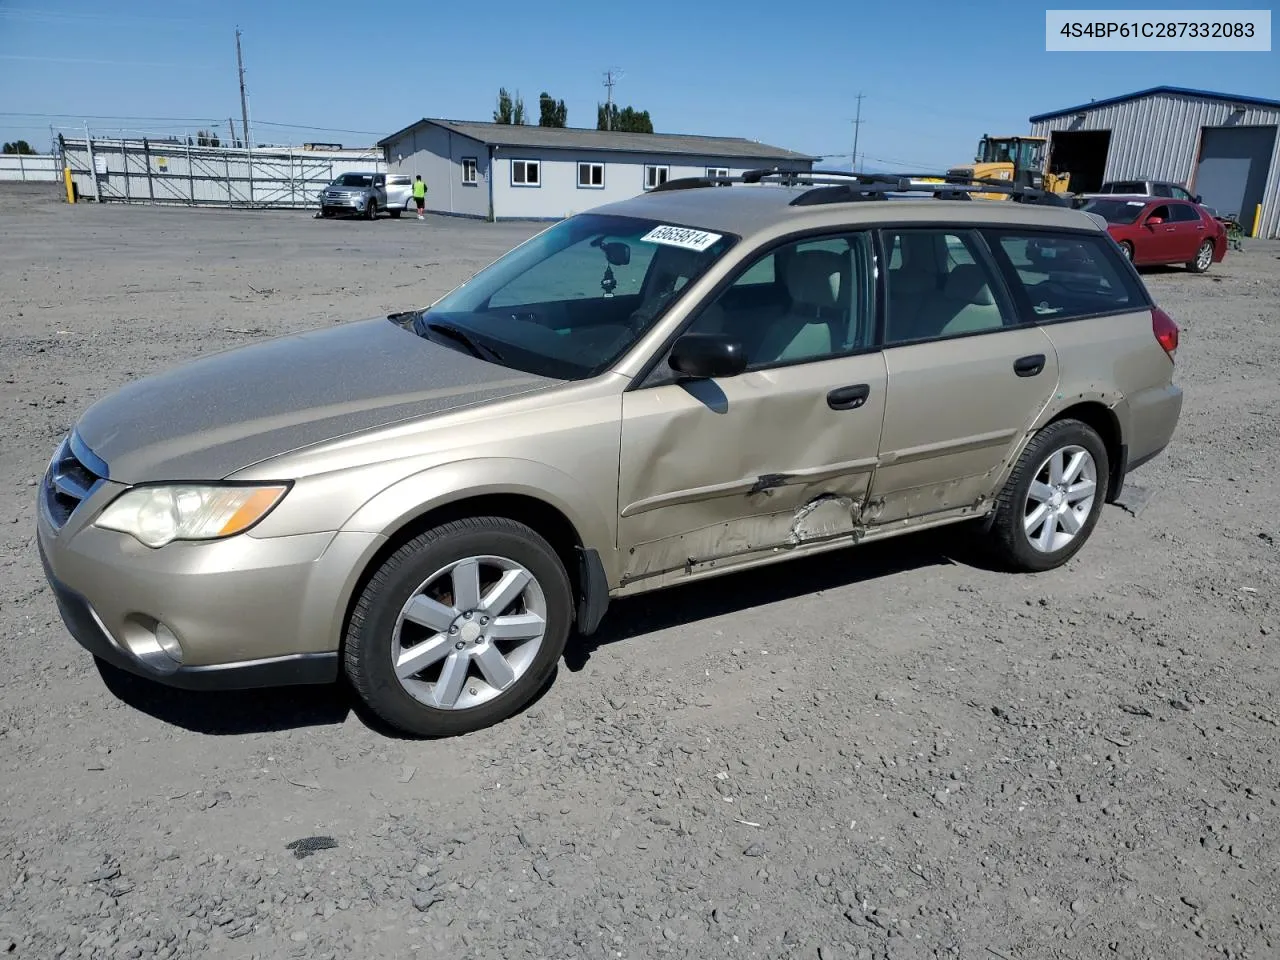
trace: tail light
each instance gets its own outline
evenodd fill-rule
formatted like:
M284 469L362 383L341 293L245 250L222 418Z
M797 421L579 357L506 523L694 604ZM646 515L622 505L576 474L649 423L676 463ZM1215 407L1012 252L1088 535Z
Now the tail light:
M1178 326L1169 315L1156 306L1152 311L1152 327L1154 336L1171 360L1174 358L1179 344L1180 331Z

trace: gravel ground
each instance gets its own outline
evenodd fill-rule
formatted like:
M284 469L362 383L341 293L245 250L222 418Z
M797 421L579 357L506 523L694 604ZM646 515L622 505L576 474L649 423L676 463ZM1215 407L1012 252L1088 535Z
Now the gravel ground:
M63 629L41 577L33 536L35 485L57 436L89 401L130 379L230 345L424 303L535 228L448 221L319 222L304 214L59 205L51 192L0 193L0 632L8 666L0 678L0 954L24 958L477 957L700 958L1272 958L1280 955L1280 769L1276 597L1280 586L1279 243L1252 242L1202 277L1177 269L1148 272L1149 288L1184 328L1178 367L1187 402L1173 447L1131 479L1130 510L1108 507L1089 546L1066 568L1033 577L994 573L968 561L952 535L919 536L615 604L599 635L570 649L555 685L523 715L483 733L430 744L395 738L356 712L342 687L198 697L99 672Z

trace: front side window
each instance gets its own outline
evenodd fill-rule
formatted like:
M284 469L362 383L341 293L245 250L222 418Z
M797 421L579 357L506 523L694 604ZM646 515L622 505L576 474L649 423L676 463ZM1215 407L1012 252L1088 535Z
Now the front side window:
M870 348L874 341L873 277L870 234L863 232L788 243L751 262L730 286L699 311L688 332L726 336L742 344L750 370L798 362L814 362Z
M1167 184L1158 183L1153 185L1153 195L1168 198L1173 196L1173 193L1171 189Z
M568 218L529 239L413 319L412 328L421 336L512 368L559 379L581 379L594 376L616 361L665 314L683 290L729 250L738 238L731 235L646 219L587 213Z
M890 260L887 275L886 345L926 341L999 329L1011 322L1009 310L1002 306L998 272L974 230L903 229L886 231L884 237Z
M462 179L462 184L476 184L478 180L477 171L477 159L472 157L465 157L461 159Z
M1169 216L1169 221L1174 223L1181 222L1198 222L1201 218L1199 213L1196 208L1187 203L1176 203L1168 206Z
M1144 291L1124 263L1122 255L1108 237L1102 235L1025 232L1014 230L989 230L987 234L988 242L1004 266L1022 310L1028 312L1029 319L1041 322L1072 319L1147 308L1149 303Z
M669 175L669 167L664 165L645 165L645 179L644 183L645 189L652 189L667 182Z
M1171 189L1173 197L1180 199L1194 202L1194 199L1187 190L1178 186L1173 186Z
M518 186L540 186L540 161L534 160L511 160L512 184Z
M579 162L578 167L578 187L583 188L604 188L604 164L597 162Z

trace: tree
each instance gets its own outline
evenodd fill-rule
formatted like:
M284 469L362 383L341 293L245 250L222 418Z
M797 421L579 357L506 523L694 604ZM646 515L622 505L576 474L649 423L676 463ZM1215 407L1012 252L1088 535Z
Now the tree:
M540 115L539 126L544 127L555 127L564 128L567 124L567 108L563 99L557 101L544 91L539 98Z
M197 146L216 147L220 146L220 141L218 137L215 133L203 130L199 130L197 136Z
M3 154L35 155L37 153L31 147L28 142L23 139L20 139L13 142L4 142L2 150Z
M598 112L597 129L636 133L654 133L649 111L638 111L630 106L620 109L617 104L598 104Z
M503 86L499 91L497 108L493 115L493 121L498 124L521 125L525 124L525 108L523 102L518 93L513 97Z

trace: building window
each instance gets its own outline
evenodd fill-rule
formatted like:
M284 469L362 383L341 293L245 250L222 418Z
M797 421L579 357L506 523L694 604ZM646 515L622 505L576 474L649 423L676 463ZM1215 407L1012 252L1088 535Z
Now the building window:
M476 185L478 182L477 167L477 158L471 157L461 157L462 181L463 185Z
M728 168L720 167L707 167L707 176L711 178L721 177L721 178L730 176L730 172Z
M540 160L518 160L512 159L511 164L511 183L515 186L525 186L536 187L540 186Z
M645 172L644 189L649 190L666 183L669 177L669 166L663 165L645 165Z
M604 164L595 162L578 162L578 188L604 188Z

